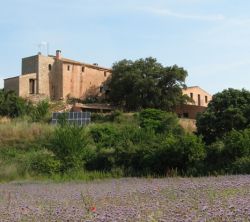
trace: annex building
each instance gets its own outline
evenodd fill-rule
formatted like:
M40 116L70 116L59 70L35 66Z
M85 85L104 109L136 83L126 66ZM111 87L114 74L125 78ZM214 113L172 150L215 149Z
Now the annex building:
M184 94L190 97L193 101L194 102L189 102L188 104L184 104L177 107L176 107L175 111L180 118L186 118L195 119L198 113L204 112L206 109L208 105L208 104L212 98L212 95L211 95L207 92L198 86L194 86L190 87L186 87L188 88L182 90L183 94Z
M45 56L40 54L22 59L22 71L20 76L4 79L4 89L8 91L11 90L15 91L17 95L26 98L31 98L37 96L46 97L52 100L57 100L69 98L81 98L83 99L89 96L98 96L102 93L105 82L111 74L111 69L98 66L98 64L89 64L63 58L60 50L56 50L56 56L51 55Z

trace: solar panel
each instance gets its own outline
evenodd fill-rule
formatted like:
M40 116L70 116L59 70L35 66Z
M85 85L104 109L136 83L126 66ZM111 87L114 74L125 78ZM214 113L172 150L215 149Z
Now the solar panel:
M51 123L56 125L57 124L63 119L68 123L71 124L75 124L81 126L83 126L89 124L91 121L91 113L89 112L68 112L62 113L56 112L52 114L52 119Z

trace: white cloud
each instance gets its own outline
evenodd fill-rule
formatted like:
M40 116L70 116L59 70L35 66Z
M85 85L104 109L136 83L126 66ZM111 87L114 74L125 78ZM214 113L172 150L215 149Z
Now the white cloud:
M151 8L144 8L143 11L145 11L145 12L160 16L166 16L173 17L181 19L199 20L204 21L221 21L227 19L222 14L212 15L205 15L187 14L175 12L172 11L167 9Z

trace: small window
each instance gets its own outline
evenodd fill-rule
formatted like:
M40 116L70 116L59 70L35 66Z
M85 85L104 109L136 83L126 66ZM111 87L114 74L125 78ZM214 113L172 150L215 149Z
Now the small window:
M193 93L190 93L190 96L193 100Z
M190 117L189 116L189 113L185 112L184 114L183 112L183 117L186 118Z
M200 94L198 94L198 106L201 106L201 103Z
M70 65L68 65L67 68L68 71L70 71Z
M205 102L208 103L208 99L206 95L205 98Z
M104 77L108 76L107 75L107 72L104 72Z
M82 72L86 71L85 70L85 67L83 65L82 67Z
M102 85L100 88L100 93L104 93L103 92L104 87Z
M48 70L51 71L52 69L52 65L50 63L48 66Z

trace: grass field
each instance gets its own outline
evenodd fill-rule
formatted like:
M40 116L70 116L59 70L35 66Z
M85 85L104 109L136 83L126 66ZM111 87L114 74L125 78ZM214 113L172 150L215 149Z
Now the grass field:
M98 180L90 182L52 183L36 183L18 182L8 183L0 185L0 221L148 221L152 222L157 221L237 221L250 221L250 175L244 176L228 176L218 177L188 178L142 179L132 178L116 179Z

